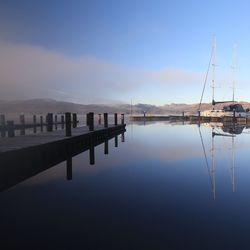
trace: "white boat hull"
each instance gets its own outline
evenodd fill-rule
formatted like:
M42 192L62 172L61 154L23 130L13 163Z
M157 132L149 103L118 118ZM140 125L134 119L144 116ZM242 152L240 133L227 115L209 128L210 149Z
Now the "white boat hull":
M208 117L234 117L234 112L230 111L218 110L206 110L201 112L201 116ZM245 118L250 117L250 112L235 112L235 117L241 117Z

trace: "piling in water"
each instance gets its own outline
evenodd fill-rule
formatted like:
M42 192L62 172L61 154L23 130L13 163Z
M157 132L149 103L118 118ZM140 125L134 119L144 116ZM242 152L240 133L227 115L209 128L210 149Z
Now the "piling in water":
M91 111L88 115L88 119L89 131L94 131L94 113L92 112Z
M107 128L108 126L108 113L104 113L104 127Z
M52 113L48 113L47 116L47 131L49 132L53 131L53 114Z
M69 137L72 135L71 130L71 113L70 112L66 112L65 115L66 129L66 136Z
M8 137L11 138L15 136L14 123L14 121L7 121L7 125Z

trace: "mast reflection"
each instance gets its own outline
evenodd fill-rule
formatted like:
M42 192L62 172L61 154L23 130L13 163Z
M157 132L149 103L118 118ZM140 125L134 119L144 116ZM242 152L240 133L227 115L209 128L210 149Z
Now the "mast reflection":
M211 189L214 201L216 198L216 167L215 160L216 156L215 143L215 138L218 137L230 137L231 139L231 148L230 146L231 154L231 162L229 168L230 175L232 188L232 192L236 192L236 182L235 159L235 144L236 136L242 134L243 132L244 134L246 129L250 128L250 126L245 125L233 124L211 124L210 122L209 126L211 127L211 147L209 151L210 153L210 159L211 161L209 165L209 163L207 153L202 135L200 126L198 126L199 130L199 133L203 150L203 152L207 169L211 184Z

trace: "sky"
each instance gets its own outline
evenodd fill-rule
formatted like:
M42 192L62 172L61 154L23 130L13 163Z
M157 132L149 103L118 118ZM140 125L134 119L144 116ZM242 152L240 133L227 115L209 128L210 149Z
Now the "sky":
M232 93L232 57L234 44L237 43L237 66L235 71L236 87L235 98L239 101L250 101L250 93L248 89L250 82L250 17L249 13L250 1L232 1L160 0L98 0L45 0L41 1L27 0L0 0L0 99L11 100L19 99L50 98L78 103L131 103L146 103L156 105L161 105L173 103L195 103L199 102L212 47L214 33L217 39L215 78L216 85L215 94L215 100L231 99ZM210 70L204 97L204 102L211 102L211 83L212 75Z

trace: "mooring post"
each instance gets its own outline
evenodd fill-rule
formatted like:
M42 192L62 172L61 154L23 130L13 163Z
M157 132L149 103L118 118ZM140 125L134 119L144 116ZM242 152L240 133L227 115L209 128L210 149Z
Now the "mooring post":
M40 119L40 131L43 132L43 116L41 114Z
M101 125L101 114L98 114L98 124Z
M184 110L182 113L182 117L184 120L185 115Z
M70 112L66 112L65 115L66 129L66 136L71 136L72 135L71 130L71 113Z
M125 136L123 132L121 136L121 141L124 142L125 142Z
M117 119L117 113L115 113L114 116L114 124L117 125L118 124Z
M104 113L104 127L107 128L108 126L108 113Z
M68 157L70 158L67 158L66 162L67 172L67 180L72 180L72 157Z
M64 115L61 115L61 128L64 129Z
M56 114L55 116L55 129L57 130L58 123L57 116Z
M76 128L77 126L77 114L75 113L73 113L73 128Z
M21 125L20 131L20 135L25 135L25 118L24 114L21 114L20 117L20 127Z
M121 114L121 124L124 124L124 114Z
M33 115L33 132L36 133L37 132L36 123L36 115Z
M86 125L89 126L89 113L87 113L86 116Z
M236 113L234 108L233 113L233 122L236 122Z
M49 132L53 131L53 114L52 113L48 113L47 116L47 131Z
M5 116L6 115L2 114L0 116L0 125L2 129L1 130L1 137L5 137L6 136L5 127Z
M88 121L89 131L94 131L94 114L95 113L91 112L89 113L88 114Z
M12 138L13 137L15 136L14 125L14 121L7 121L7 125L8 137Z

